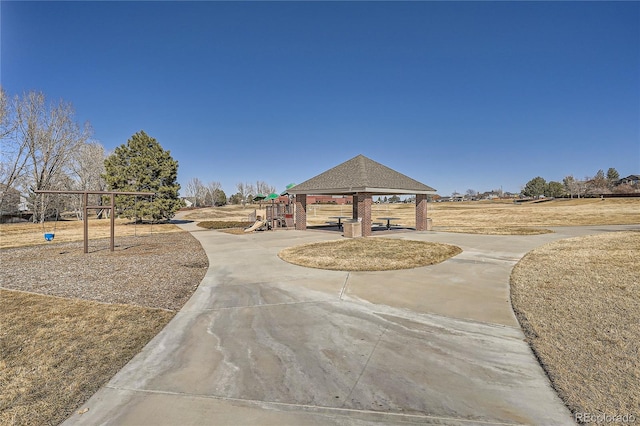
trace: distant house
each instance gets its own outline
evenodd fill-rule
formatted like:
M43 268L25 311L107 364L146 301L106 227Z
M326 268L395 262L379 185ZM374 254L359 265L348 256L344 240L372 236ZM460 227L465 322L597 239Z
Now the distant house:
M487 192L483 194L482 195L482 199L489 200L498 199L500 198L500 194L495 192Z
M336 196L332 195L307 195L307 204L336 204L341 205L352 204L352 196L346 196L340 195Z
M24 219L28 219L30 214L27 199L18 190L8 187L4 184L0 184L0 221L4 222Z
M502 198L506 198L515 199L520 198L520 194L518 193L504 192Z
M23 198L18 190L8 187L4 184L0 184L0 215L14 215L20 213L21 209L26 210L26 203L23 203Z
M626 177L621 179L616 182L616 185L621 185L626 184L634 186L638 186L640 182L640 175L630 175Z

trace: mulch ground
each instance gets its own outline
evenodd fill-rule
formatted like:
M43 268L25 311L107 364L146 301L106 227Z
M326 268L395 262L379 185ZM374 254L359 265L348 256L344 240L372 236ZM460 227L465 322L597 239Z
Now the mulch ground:
M172 310L179 310L189 298L202 279L208 266L207 256L197 240L186 232L154 234L142 237L117 237L115 251L109 252L109 239L90 241L89 253L84 254L82 242L41 245L0 250L0 275L2 279L0 287L68 298L77 298L108 303L117 303Z
M0 250L0 325L0 425L56 425L63 421L101 387L134 356L168 323L194 292L204 276L208 266L207 256L198 241L187 232L173 232L141 237L117 237L115 252L108 251L108 240L91 240L90 253L84 255L82 243L65 243Z

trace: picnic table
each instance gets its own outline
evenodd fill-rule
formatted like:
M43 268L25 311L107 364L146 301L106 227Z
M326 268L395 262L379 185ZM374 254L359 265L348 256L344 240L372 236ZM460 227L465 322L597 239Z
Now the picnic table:
M377 219L381 220L385 220L387 221L386 226L387 229L389 230L391 226L391 223L389 223L393 220L398 220L401 218L393 217L378 217Z
M339 229L342 230L342 219L347 219L352 218L349 216L331 216L330 219L337 219L338 222L337 223Z

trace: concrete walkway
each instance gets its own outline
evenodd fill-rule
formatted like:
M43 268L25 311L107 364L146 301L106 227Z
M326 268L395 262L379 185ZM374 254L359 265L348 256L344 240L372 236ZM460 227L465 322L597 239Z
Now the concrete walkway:
M572 236L634 228L638 226L558 228L555 234L532 236L489 236L431 232L401 233L391 237L450 243L460 246L465 252L436 266L388 272L344 272L309 269L285 263L277 257L278 250L298 244L342 238L336 233L305 231L264 232L239 236L201 229L189 223L180 225L194 234L208 254L210 267L202 283L182 310L146 347L83 406L89 411L71 416L64 425L284 425L444 424L449 425L492 424L573 424L570 414L556 395L525 341L509 302L509 278L512 267L528 251L547 242Z

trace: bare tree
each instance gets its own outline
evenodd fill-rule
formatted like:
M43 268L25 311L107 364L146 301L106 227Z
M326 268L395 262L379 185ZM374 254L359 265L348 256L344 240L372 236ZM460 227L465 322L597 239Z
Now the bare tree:
M0 157L0 182L5 190L0 193L0 210L4 209L9 201L4 199L11 194L15 199L15 192L20 193L19 188L23 183L22 178L24 178L27 168L28 158L28 152L26 140L18 138L17 131L17 116L16 107L18 99L9 97L2 87L0 87L0 151L2 155Z
M215 197L216 191L220 190L221 188L221 183L216 181L210 181L206 186L206 196L207 204L211 206L215 205Z
M246 192L246 202L250 203L254 200L253 199L258 193L254 185L250 184L246 183L248 184L245 184Z
M104 161L106 157L104 147L100 144L96 142L88 142L80 145L73 155L72 158L71 168L77 180L77 189L82 190L103 190L105 186L103 176L105 172Z
M261 194L266 195L267 195L271 193L275 193L276 191L275 187L272 186L263 181L257 181L256 184L255 188L256 194L253 195Z
M563 183L565 187L565 188L570 195L570 198L574 198L574 194L575 195L579 198L580 196L580 192L579 183L573 176L574 175L568 175L563 179Z
M74 111L71 105L60 100L57 104L46 105L44 93L29 92L22 98L17 106L17 132L19 140L25 142L28 151L29 183L30 188L34 190L49 189L60 189L63 178L71 173L70 166L72 155L78 147L89 139L92 131L88 123L82 128L73 121ZM35 202L34 221L38 219L43 220L47 206L38 206Z
M73 173L71 169L72 156L80 146L88 140L92 131L88 123L81 127L74 121L74 112L71 105L62 101L47 104L44 94L37 92L26 93L21 97L9 99L5 92L1 90L0 109L0 118L2 142L2 160L0 168L0 180L7 188L19 186L28 191L43 189L65 189L69 184L69 176ZM34 221L43 220L47 209L45 197L36 197L31 191L30 198L34 214Z
M101 191L106 189L106 183L103 177L105 173L105 167L104 162L106 157L104 147L97 142L87 142L79 146L72 156L71 169L73 172L75 180L73 189ZM78 219L81 219L81 201L79 197L73 197L72 203ZM102 198L98 195L94 195L90 197L90 205L102 205ZM102 218L102 211L99 211L97 216Z
M257 195L256 190L252 184L239 182L236 185L237 190L242 199L242 205L244 206L253 196Z
M195 207L199 207L203 205L206 194L207 189L203 183L199 178L193 178L186 184L186 190L188 195L194 198L195 203L194 204Z
M14 107L15 103L14 99L11 99L4 89L4 88L0 86L0 139L5 139L3 138L10 136L14 132L16 125L14 118Z
M240 195L242 205L244 206L246 201L246 192L247 194L246 184L242 182L236 183L236 187L238 195Z
M587 184L587 189L588 193L595 195L599 195L611 192L609 188L609 183L602 169L600 169L593 178L585 179Z

